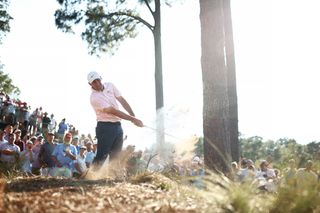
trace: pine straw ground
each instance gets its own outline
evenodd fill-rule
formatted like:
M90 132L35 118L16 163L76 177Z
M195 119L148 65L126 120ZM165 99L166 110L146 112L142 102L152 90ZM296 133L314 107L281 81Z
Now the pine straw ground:
M146 173L133 177L128 180L103 179L97 180L50 178L46 177L19 177L6 181L2 178L1 187L2 212L40 212L114 212L178 212L215 212L213 199L208 199L206 195L193 187L186 186L185 184L180 184L160 174L152 173Z
M165 213L196 212L215 213L223 212L254 213L286 213L290 212L301 213L320 213L320 184L316 187L305 190L303 193L297 191L293 188L284 188L279 190L277 194L263 193L258 191L250 185L233 183L229 181L225 176L213 174L204 178L204 182L205 188L198 189L189 183L196 181L191 179L183 179L158 173L144 173L139 175L121 179L117 178L79 179L70 179L39 177L17 177L9 179L0 179L0 212L16 213L25 212L47 212L52 213L59 212L120 212L133 213L158 212Z

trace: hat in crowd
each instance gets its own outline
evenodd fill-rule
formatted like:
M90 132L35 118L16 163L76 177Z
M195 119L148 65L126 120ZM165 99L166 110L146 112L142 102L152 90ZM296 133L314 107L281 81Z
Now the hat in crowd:
M55 132L53 131L48 131L48 133L46 134L51 135L55 135Z
M66 133L65 137L68 138L72 138L72 134L70 133Z
M32 140L36 140L38 138L36 136L32 136L30 139L32 142Z
M81 146L80 149L85 149L86 151L87 147L85 146Z
M38 134L37 137L38 139L43 138L44 138L42 134Z
M72 140L79 140L79 137L78 136L74 136Z
M84 144L86 145L90 145L89 144L93 145L94 144L90 141L88 141Z
M26 144L32 144L34 143L30 140L28 140L27 139Z
M97 72L93 71L89 73L87 77L88 83L90 83L91 84L94 80L99 79L101 79L101 77Z
M253 165L254 163L251 159L247 159L247 164L249 165Z

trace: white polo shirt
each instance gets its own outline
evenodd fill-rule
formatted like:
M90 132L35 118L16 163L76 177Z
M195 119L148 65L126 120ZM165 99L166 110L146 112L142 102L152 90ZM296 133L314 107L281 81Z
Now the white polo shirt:
M97 91L92 89L92 92L90 97L90 101L93 108L96 114L96 119L97 121L110 122L117 122L121 120L119 117L101 111L103 108L112 107L116 109L120 109L119 108L116 98L121 96L121 94L118 90L113 84L108 82L103 84L105 90L101 91Z

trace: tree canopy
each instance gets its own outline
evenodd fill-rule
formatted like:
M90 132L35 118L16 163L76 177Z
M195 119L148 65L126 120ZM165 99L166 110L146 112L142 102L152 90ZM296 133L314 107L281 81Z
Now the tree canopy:
M14 94L18 95L20 94L20 90L17 86L13 85L12 79L8 76L10 75L4 73L3 70L3 66L4 65L0 64L0 91L3 92L7 94Z
M7 0L0 0L0 44L3 38L6 34L6 33L10 32L10 27L9 23L12 18L7 11L7 8L9 4L9 1Z
M87 41L89 48L89 53L98 55L102 52L107 52L112 54L118 49L120 42L127 38L133 38L138 34L137 25L141 23L153 31L154 26L141 16L137 6L144 3L152 14L155 12L151 9L150 0L137 0L136 2L125 0L115 0L111 1L101 0L74 0L70 1L62 0L57 0L62 7L55 12L55 21L57 28L62 30L64 32L74 33L76 24L77 25L85 27L81 34L82 38Z

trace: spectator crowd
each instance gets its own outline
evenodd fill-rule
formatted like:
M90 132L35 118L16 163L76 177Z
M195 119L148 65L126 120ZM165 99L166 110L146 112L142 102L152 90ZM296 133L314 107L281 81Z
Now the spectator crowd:
M228 176L232 180L236 182L249 184L254 187L262 191L271 192L277 192L279 187L290 186L288 187L294 188L301 192L306 189L317 189L319 182L319 176L318 172L315 167L313 161L309 160L306 162L305 167L297 168L295 159L290 159L288 163L288 167L282 170L273 168L271 160L262 160L256 163L250 159L242 158L239 163L235 162L231 162L231 171Z
M0 91L0 167L3 172L15 170L19 170L27 175L43 175L71 177L75 176L79 177L85 174L94 159L96 151L96 144L89 133L86 137L84 134L80 135L78 131L72 124L67 124L65 117L58 123L53 114L49 114L40 107L32 111L30 106L25 102L18 100L13 100L7 95Z

